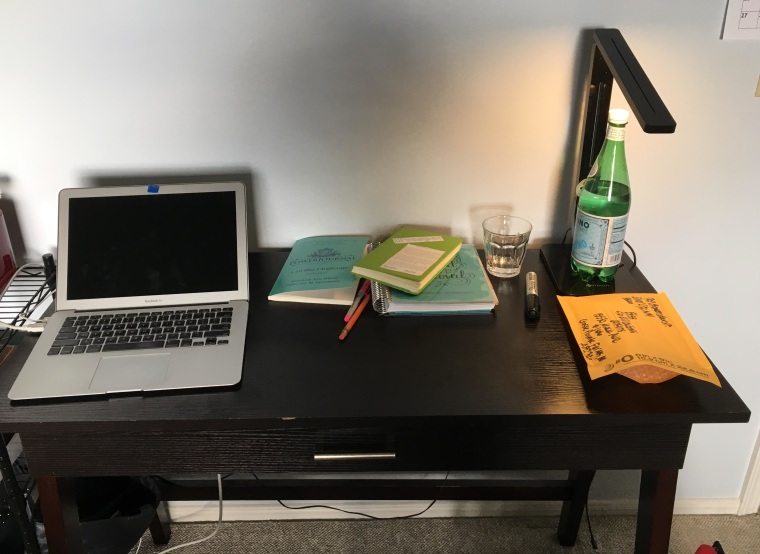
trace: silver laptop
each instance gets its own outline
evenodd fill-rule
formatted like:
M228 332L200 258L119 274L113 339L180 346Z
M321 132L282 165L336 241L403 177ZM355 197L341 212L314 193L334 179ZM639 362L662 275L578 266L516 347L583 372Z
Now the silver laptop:
M241 380L248 307L248 276L245 190L241 182L68 189L59 192L58 255L56 308L7 396L12 400L36 399L186 389L235 385Z

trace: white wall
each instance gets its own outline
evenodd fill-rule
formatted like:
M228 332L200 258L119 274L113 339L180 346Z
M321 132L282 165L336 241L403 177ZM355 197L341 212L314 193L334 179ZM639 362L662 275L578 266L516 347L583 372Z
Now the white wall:
M644 135L635 122L628 126L628 159L635 198L628 235L637 252L640 265L657 289L667 292L704 348L754 412L760 408L755 350L760 340L754 313L760 303L755 277L760 267L753 245L760 194L757 176L760 100L753 96L760 69L760 41L719 41L725 2L561 0L534 2L499 0L291 0L42 1L0 0L0 179L5 195L15 206L27 256L33 259L54 248L57 190L81 185L87 176L244 168L254 173L259 239L263 246L284 246L307 234L381 232L400 222L446 226L469 239L483 210L497 204L533 221L535 240L561 238L571 182L561 179L573 147L572 97L582 28L619 27L679 124L675 135ZM748 424L696 426L678 488L679 498L738 498L758 430L757 417Z

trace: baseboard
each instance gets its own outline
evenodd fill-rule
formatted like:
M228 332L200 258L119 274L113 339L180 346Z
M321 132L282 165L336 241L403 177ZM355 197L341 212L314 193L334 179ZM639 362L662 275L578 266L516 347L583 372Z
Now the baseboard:
M674 514L679 515L736 515L739 513L740 499L738 498L694 498L676 499L674 509Z
M560 502L516 501L507 502L497 501L438 501L420 517L442 518L461 517L559 516L561 506ZM223 520L229 521L293 520L310 519L346 519L362 517L323 507L304 509L288 509L273 501L225 501L223 507ZM287 505L293 507L317 505L327 505L351 512L366 513L378 518L395 518L416 514L429 505L428 501L345 501L313 502L287 501ZM674 510L675 515L737 515L739 506L739 498L708 498L704 499L676 499ZM194 522L217 521L219 513L218 503L213 501L178 501L169 503L169 511L172 522ZM589 512L594 515L636 515L638 499L622 499L618 500L589 500Z
M747 515L757 513L760 508L760 436L755 444L752 456L746 476L741 495L741 502L738 511L739 515Z

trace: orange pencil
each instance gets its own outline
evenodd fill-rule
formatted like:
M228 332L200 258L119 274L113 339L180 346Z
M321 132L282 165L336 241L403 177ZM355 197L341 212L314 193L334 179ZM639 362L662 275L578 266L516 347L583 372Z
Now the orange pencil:
M339 336L339 340L344 340L356 322L368 303L371 297L372 296L368 295L363 298L361 302L357 308L354 312L351 317L342 330Z

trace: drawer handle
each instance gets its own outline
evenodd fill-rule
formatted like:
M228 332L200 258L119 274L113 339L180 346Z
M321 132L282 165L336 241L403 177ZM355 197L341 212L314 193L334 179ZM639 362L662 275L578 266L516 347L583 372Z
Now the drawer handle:
M314 454L314 461L335 461L358 460L388 460L396 458L396 454L393 452L389 453L354 453Z

